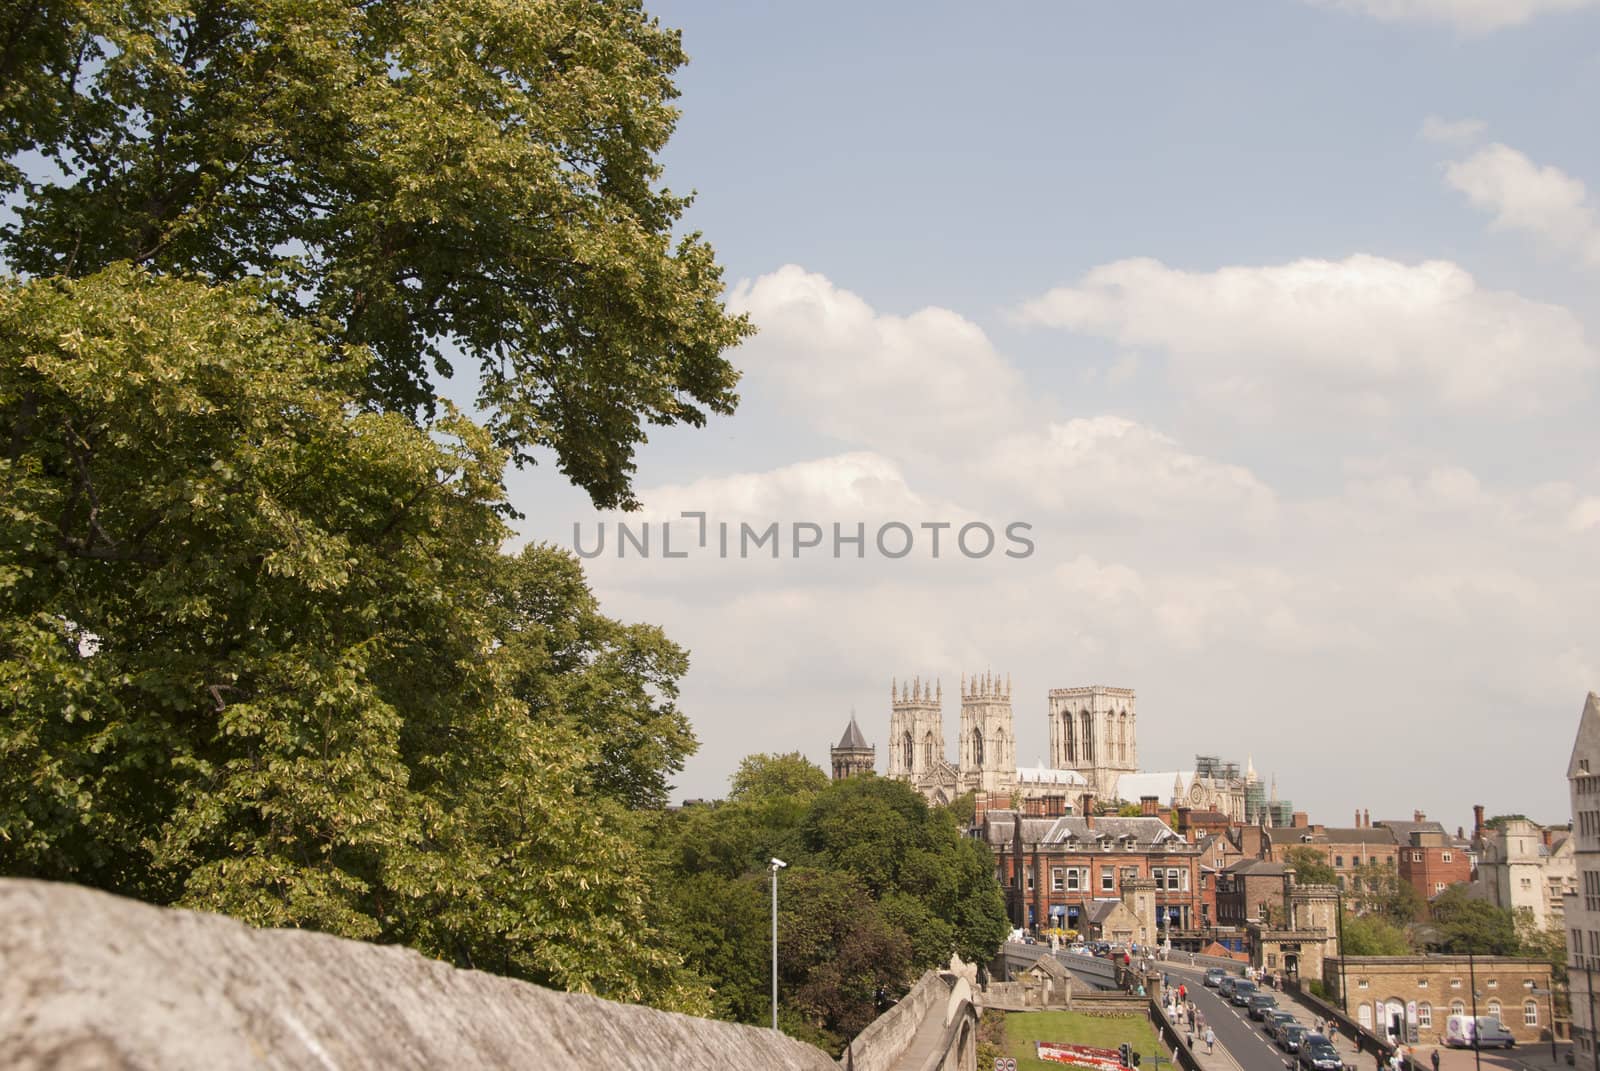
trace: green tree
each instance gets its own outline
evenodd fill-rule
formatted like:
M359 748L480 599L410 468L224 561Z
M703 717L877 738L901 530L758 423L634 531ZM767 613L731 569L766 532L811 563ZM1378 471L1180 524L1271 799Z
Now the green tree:
M1324 854L1313 847L1302 845L1289 848L1286 861L1290 869L1294 872L1297 883L1304 885L1315 884L1336 885L1338 881L1337 874L1328 863Z
M0 254L30 276L81 277L118 262L219 283L264 275L285 281L270 299L328 340L371 348L377 359L363 363L362 399L397 414L433 413L435 386L457 356L476 365L494 439L520 465L548 448L560 470L603 507L633 507L634 453L648 425L703 424L709 414L732 412L737 375L722 355L751 329L724 309L720 268L699 234L673 235L689 200L664 187L658 157L677 122L673 76L685 60L678 33L662 27L635 2L540 1L510 5L428 4L407 0L337 0L321 4L247 0L39 0L0 12L0 191L18 210L0 236ZM30 179L16 164L30 150L45 162Z
M1471 896L1464 885L1455 885L1447 888L1432 900L1431 910L1437 935L1436 941L1443 951L1454 953L1474 953L1482 955L1515 955L1521 946L1513 912Z
M1407 955L1413 951L1404 928L1382 914L1359 915L1346 910L1343 921L1342 947L1343 953L1352 956L1394 956Z
M631 821L617 802L594 791L605 752L572 710L532 713L511 687L532 671L502 630L503 456L483 430L452 414L429 431L359 404L371 363L361 348L330 349L313 323L284 317L264 282L209 286L117 267L73 281L43 280L0 288L0 750L0 872L87 883L146 900L224 912L258 925L310 927L345 936L406 943L430 955L574 990L701 1010L705 997L643 914L650 885ZM586 591L553 592L576 601L550 617L581 619ZM634 695L628 663L608 670L619 693ZM639 670L638 688L653 689L670 660Z
M814 795L828 788L830 781L826 773L798 752L783 754L757 754L744 757L731 778L730 799L738 801L756 801L764 799Z
M1410 883L1399 876L1397 867L1375 863L1365 863L1351 871L1347 900L1359 914L1376 914L1400 926L1427 918L1427 904Z

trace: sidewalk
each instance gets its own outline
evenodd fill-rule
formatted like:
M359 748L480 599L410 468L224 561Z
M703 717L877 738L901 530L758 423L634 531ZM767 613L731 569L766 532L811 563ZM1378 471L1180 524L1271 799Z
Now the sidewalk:
M1204 1040L1204 1027L1197 1032L1191 1050L1202 1071L1242 1071L1241 1065L1219 1040L1215 1045L1213 1053L1208 1054ZM1187 1028L1180 1025L1180 1021L1169 1016L1164 1007L1161 1012L1173 1030L1181 1037L1187 1037Z

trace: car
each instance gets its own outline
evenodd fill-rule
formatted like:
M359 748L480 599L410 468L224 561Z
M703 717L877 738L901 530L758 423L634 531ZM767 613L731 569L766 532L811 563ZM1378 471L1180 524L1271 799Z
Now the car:
M1284 1051L1297 1054L1303 1041L1310 1033L1308 1028L1299 1024L1286 1024L1277 1032L1277 1043Z
M1298 1065L1306 1071L1343 1071L1343 1060L1329 1039L1321 1034L1309 1034L1302 1039L1298 1055Z
M1284 1027L1296 1023L1296 1018L1293 1013L1279 1009L1274 1008L1262 1017L1263 1031L1269 1036L1276 1038Z
M1220 968L1213 967L1208 969L1205 973L1203 980L1204 987L1216 988L1226 976L1225 972Z
M1255 995L1258 991L1254 983L1243 979L1234 982L1229 999L1232 1004L1239 1007L1247 1007L1251 997Z
M1267 1015L1278 1008L1276 1000L1272 995L1267 993L1257 992L1248 996L1244 1005L1251 1019L1260 1021L1264 1021Z
M1225 1000L1231 999L1232 991L1234 984L1240 980L1231 975L1224 974L1218 981L1216 987L1220 996Z

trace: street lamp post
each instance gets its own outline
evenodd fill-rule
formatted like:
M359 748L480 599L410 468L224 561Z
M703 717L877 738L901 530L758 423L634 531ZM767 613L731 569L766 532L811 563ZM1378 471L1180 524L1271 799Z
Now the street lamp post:
M787 863L773 856L770 861L769 868L771 872L771 996L772 1028L776 1031L778 1027L778 955L777 878L779 869L785 868Z
M1341 1009L1348 1020L1349 1016L1346 965L1348 954L1345 944L1342 922L1343 918L1342 888L1336 894L1337 899L1336 910L1336 924L1339 946Z
M1478 993L1475 980L1475 954L1469 950L1469 984L1471 988L1472 1004L1472 1041L1474 1053L1476 1071L1481 1071L1481 1046L1479 1034L1478 1010L1477 1001Z

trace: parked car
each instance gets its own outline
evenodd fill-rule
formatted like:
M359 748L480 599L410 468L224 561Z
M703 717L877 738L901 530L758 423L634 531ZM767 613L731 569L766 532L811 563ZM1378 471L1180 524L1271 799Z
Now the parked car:
M1206 971L1203 981L1205 987L1217 988L1226 976L1225 972L1220 968L1213 967Z
M1276 1038L1282 1029L1297 1022L1296 1018L1293 1013L1279 1009L1274 1009L1262 1016L1263 1030L1268 1036Z
M1299 1066L1306 1071L1342 1071L1343 1066L1342 1058L1328 1038L1320 1034L1310 1034L1302 1039L1298 1055Z
M1289 1053L1298 1053L1303 1041L1310 1033L1307 1027L1297 1024L1286 1024L1277 1032L1277 1042L1280 1048Z
M1254 983L1243 979L1234 982L1230 995L1230 1001L1234 1006L1247 1007L1251 997L1257 994L1258 990Z

